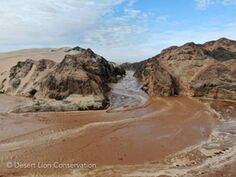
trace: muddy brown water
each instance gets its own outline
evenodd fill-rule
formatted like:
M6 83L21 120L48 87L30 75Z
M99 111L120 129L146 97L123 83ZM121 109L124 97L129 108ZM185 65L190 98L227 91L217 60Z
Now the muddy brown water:
M27 176L42 175L56 176L60 175L77 176L120 176L123 174L133 174L137 176L148 176L146 173L138 175L137 164L142 171L154 170L150 166L144 167L148 164L161 163L168 157L184 149L201 143L207 141L216 127L221 128L217 119L217 115L213 112L207 106L196 100L186 97L176 97L148 98L146 94L141 90L138 82L132 78L132 73L128 73L126 77L116 85L113 85L113 90L110 96L115 99L112 102L112 109L119 110L111 112L107 111L70 112L52 113L28 113L24 114L0 113L0 175L5 176L19 176L23 175ZM83 172L83 170L62 168L61 169L49 168L42 169L36 168L6 168L9 162L17 162L30 164L35 163L44 163L51 164L56 162L72 164L77 163L89 163L96 164L96 169ZM13 97L4 96L4 100L0 98L0 110L9 110L8 104L12 104ZM159 169L155 167L156 171L149 174L155 174ZM133 109L122 109L131 106ZM231 125L228 130L235 129ZM118 172L114 170L121 168Z

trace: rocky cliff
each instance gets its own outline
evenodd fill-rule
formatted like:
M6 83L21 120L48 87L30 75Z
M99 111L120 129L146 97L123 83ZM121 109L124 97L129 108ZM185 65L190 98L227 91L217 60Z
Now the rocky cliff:
M57 65L55 67L47 76L43 78L39 85L39 94L47 97L56 99L60 100L65 98L72 94L93 95L103 95L109 90L108 83L112 82L116 82L118 78L117 75L123 75L117 68L102 57L95 54L92 50L88 49L76 55L66 55L63 61Z
M69 110L92 109L100 109L106 107L108 104L106 93L110 90L108 84L116 81L125 74L124 68L115 65L104 58L96 54L90 49L82 49L77 47L71 50L78 50L78 53L74 55L66 55L60 63L57 63L51 60L42 59L37 61L30 59L23 61L19 61L15 66L11 67L8 75L5 74L0 83L0 88L1 92L11 95L16 95L32 97L36 100L37 104L23 108L24 111L51 111L55 110L59 112L60 108L64 111ZM22 109L17 111L18 112L22 111Z
M133 63L125 62L127 63L122 63L120 66L126 70L131 70L135 71L136 70L140 67L141 67L143 63L141 62L137 62Z
M236 42L222 37L221 39L203 44L188 43L179 47L173 46L164 50L158 55L151 58L143 62L141 67L136 70L135 75L143 84L146 91L151 95L165 96L180 95L186 95L190 96L215 98L230 99L236 99L236 77L235 73L236 59Z

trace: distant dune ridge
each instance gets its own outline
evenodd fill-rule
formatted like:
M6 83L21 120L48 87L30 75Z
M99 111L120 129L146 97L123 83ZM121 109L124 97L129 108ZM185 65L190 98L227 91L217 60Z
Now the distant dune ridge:
M135 63L136 69L135 76L143 83L143 88L149 95L156 96L163 96L184 95L197 97L201 97L225 99L229 99L236 100L236 41L231 40L224 38L215 41L211 41L204 44L187 43L179 47L173 46L164 50L159 54L147 60L140 62L139 64Z
M108 83L116 82L121 75L121 77L125 75L125 70L108 61L104 58L96 54L90 49L83 49L79 47L75 47L70 49L66 48L50 50L42 49L42 52L38 49L32 51L28 50L23 51L19 51L19 57L15 60L19 60L23 57L34 59L27 59L23 61L19 61L7 71L2 71L0 79L0 91L7 94L21 96L34 97L37 101L32 107L32 105L16 110L17 112L40 111L65 111L87 109L101 109L107 106L108 102L105 94L110 90ZM12 62L14 56L18 56L17 52L13 54L5 54L10 58L3 60L6 64L8 60ZM55 61L48 59L40 59L40 53L42 53L42 57L48 58L53 55ZM61 58L64 53L64 59L61 61L55 57Z

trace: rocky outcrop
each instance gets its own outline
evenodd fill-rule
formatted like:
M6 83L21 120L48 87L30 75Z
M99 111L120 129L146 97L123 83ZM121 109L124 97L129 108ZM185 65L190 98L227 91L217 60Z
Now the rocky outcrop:
M13 89L17 89L21 83L21 79L25 77L26 77L26 76L32 68L34 63L33 60L27 59L29 60L27 60L23 62L18 62L17 65L16 65L11 68L9 77L10 79L10 90L11 88Z
M236 59L235 55L236 47L236 42L223 38L216 41L213 41L203 44L188 43L180 47L174 46L163 50L160 54L149 59L142 63L142 67L137 68L135 75L143 84L147 91L151 95L166 96L170 96L174 94L181 95L196 96L213 98L232 99L236 99L236 90L235 69ZM147 75L142 74L148 71L150 71ZM163 91L163 87L168 88ZM167 73L169 74L162 74Z
M122 63L120 66L126 70L131 70L135 71L136 70L140 67L141 67L143 63L141 62L137 62L133 63L125 62L127 63Z
M230 40L226 38L222 38L216 41L211 41L206 43L202 45L206 50L210 51L210 55L217 60L221 61L225 61L233 59L236 59L236 41Z
M66 55L60 63L56 63L53 61L44 59L36 61L29 59L19 62L9 70L9 74L0 85L1 91L10 95L17 95L33 97L36 101L35 105L30 105L22 109L18 109L17 112L24 111L32 111L36 110L41 111L56 111L60 110L65 111L73 109L77 110L96 109L101 109L106 107L109 103L106 94L111 88L107 85L112 82L117 82L119 78L125 75L125 71L121 66L116 66L102 57L96 54L90 49L84 49L78 47L71 49L80 51L74 55Z
M2 84L1 88L2 92L7 93L13 95L29 96L33 96L34 94L34 88L37 84L39 79L44 75L48 73L48 72L56 63L53 61L45 59L40 59L42 60L35 61L31 59L28 59L24 61L19 61L16 65L11 68L9 72L9 77L5 78L5 80Z
M236 76L228 67L223 64L219 63L217 63L207 67L196 75L191 81L190 84L190 89L192 92L192 96L203 97L217 98L224 99L232 99L236 100Z
M143 85L142 89L152 96L171 96L175 95L178 89L175 82L174 78L163 68L160 65L158 61L154 63L147 63L144 68L140 68L140 71L135 73L134 76L140 79L143 84Z
M67 52L75 51L82 52L86 50L78 46L75 47L71 48L65 51L65 52L69 53Z
M39 85L38 92L36 96L53 98L54 99L61 100L67 97L72 94L91 95L103 95L109 90L108 83L111 82L116 82L118 78L117 75L124 75L118 70L120 69L115 67L102 57L94 53L91 49L88 49L76 55L66 55L63 61L57 65L55 67L47 76L43 78Z

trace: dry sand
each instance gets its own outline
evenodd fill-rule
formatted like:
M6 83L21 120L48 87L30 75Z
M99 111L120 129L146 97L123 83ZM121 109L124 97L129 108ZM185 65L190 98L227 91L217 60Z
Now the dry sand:
M66 47L62 48L45 48L27 49L9 52L0 53L0 74L5 71L8 71L10 67L14 66L19 61L24 61L27 59L39 60L42 59L50 59L56 62L60 62L64 57L67 54L74 54L77 52L75 51L65 52L71 48Z

